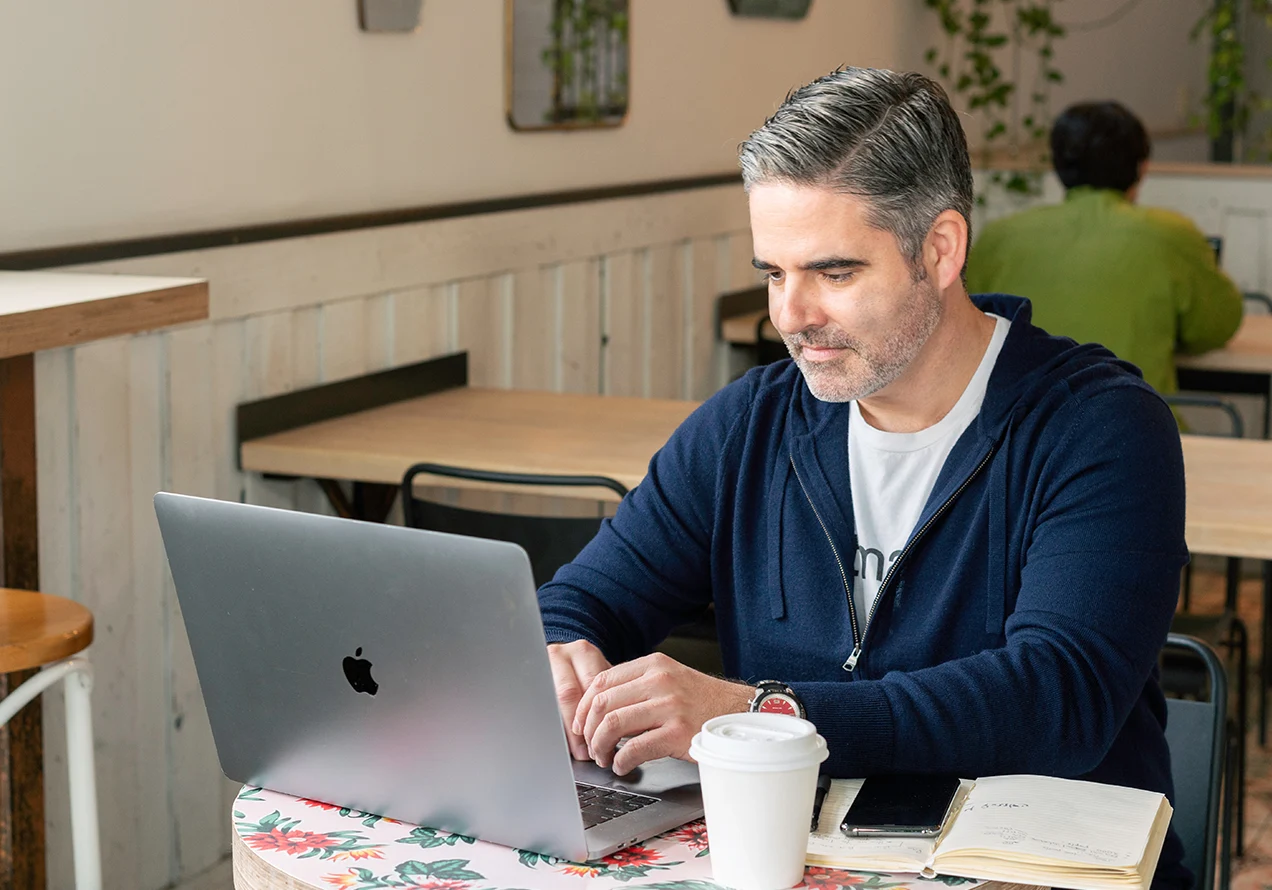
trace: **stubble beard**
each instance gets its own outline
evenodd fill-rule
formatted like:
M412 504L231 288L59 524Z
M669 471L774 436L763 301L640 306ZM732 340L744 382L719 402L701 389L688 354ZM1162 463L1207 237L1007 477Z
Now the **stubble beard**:
M869 345L836 327L809 329L794 335L783 335L783 341L816 399L828 402L847 402L869 397L897 379L914 360L940 323L943 305L935 287L926 278L914 282L903 324L889 333L881 344ZM803 346L841 348L847 351L834 360L812 363L802 357Z

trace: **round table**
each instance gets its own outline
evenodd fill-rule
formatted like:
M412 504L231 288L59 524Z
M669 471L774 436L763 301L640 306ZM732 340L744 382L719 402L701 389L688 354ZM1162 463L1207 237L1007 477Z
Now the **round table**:
M719 886L712 883L706 831L702 821L694 822L640 845L629 847L596 862L574 863L275 792L245 785L234 802L233 867L235 890L263 890L312 888L354 890L407 887L413 890L504 890L518 888L574 890L643 886L669 890L710 890ZM876 875L809 866L803 886L808 888L889 890L924 886L928 890L948 886L950 881L929 881L910 875ZM965 890L975 884L954 879Z

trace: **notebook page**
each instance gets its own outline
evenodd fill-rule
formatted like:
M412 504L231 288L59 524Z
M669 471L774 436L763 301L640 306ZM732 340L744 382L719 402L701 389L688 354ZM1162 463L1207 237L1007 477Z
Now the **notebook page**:
M827 865L850 865L860 870L918 873L931 855L936 845L936 838L858 838L844 834L839 827L848 809L861 787L862 779L837 779L832 781L820 812L817 830L810 833L807 848L808 864Z
M997 851L1017 861L1036 857L1052 861L1094 864L1105 868L1134 867L1142 858L1163 797L1159 793L1082 781L1027 775L979 778L939 848L938 856L966 851Z

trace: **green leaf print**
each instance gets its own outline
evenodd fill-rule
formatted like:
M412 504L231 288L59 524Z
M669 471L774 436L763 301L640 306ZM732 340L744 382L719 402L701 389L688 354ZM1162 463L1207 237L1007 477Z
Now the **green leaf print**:
M554 866L565 861L556 857L532 851L518 849L519 859L522 865L532 868L536 867L540 863L550 866Z
M284 833L290 831L300 824L300 819L285 819L279 810L275 811L261 818L256 822L250 822L244 821L237 823L237 828L240 833L268 833L275 830Z
M467 868L470 860L453 859L430 862L408 861L397 866L396 871L404 877L429 877L444 880L466 881L485 880L484 876Z
M445 845L454 846L460 843L474 844L475 840L471 837L455 834L443 835L438 830L430 828L416 827L409 836L395 841L400 844L414 844L426 849Z

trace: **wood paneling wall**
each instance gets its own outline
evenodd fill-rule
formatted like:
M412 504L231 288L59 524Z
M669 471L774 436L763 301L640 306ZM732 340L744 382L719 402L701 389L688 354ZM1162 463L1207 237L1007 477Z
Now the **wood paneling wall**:
M715 335L714 306L718 294L754 284L745 202L740 187L726 186L660 195L480 216L95 264L85 270L206 276L211 283L212 319L205 323L37 354L37 380L42 588L84 602L96 617L94 708L104 870L108 887L153 890L195 876L228 854L230 784L221 775L150 501L159 489L321 512L326 503L313 483L269 481L236 470L232 408L237 403L467 348L474 385L702 399L721 386L726 365ZM45 704L50 888L72 886L60 704Z

